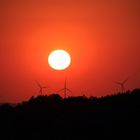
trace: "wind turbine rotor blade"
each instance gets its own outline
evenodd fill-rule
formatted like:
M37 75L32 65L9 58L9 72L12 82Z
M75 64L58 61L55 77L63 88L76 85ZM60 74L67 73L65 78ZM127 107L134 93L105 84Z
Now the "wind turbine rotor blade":
M69 89L67 88L65 89L72 93L73 92Z
M41 87L44 88L49 88L47 87Z
M67 86L67 82L65 78L64 88L68 87Z
M128 78L124 80L123 83L124 84L130 79Z
M122 83L114 81L114 83L121 85Z
M65 90L65 88L61 89L56 92L59 92Z
M41 89L41 86L37 80L36 83Z

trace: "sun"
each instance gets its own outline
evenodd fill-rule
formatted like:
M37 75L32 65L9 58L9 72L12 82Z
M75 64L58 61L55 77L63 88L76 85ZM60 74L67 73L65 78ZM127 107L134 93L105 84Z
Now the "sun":
M51 52L48 58L48 62L51 68L52 68L56 70L63 70L67 68L70 64L71 62L71 58L69 54L64 50L56 50L52 52Z

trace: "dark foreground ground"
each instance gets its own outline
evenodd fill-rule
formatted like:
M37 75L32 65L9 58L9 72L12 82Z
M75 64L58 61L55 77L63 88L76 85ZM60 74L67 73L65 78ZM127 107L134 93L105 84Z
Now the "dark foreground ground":
M49 96L39 96L35 98L33 97L28 101L22 103L15 107L11 107L10 105L6 104L0 106L0 140L60 140L81 140L108 139L125 139L129 138L134 139L140 139L140 89L136 89L131 92L127 92L122 94L113 95L100 98L92 97L88 98L84 97L70 97L66 99L62 99L58 94L54 94Z

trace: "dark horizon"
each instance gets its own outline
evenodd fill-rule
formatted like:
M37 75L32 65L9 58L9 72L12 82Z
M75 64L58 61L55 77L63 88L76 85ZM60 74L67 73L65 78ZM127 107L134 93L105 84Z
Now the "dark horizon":
M82 96L75 97L71 97L63 99L60 95L56 94L46 96L41 95L37 97L32 97L27 101L21 103L14 107L7 104L0 105L0 138L17 140L21 139L38 140L42 139L53 140L59 140L57 139L66 140L83 140L87 139L88 140L96 138L108 139L129 138L140 138L138 126L140 125L140 89L134 89L133 91L114 95L107 96L100 98L93 97L89 98Z
M128 93L130 93L136 90L140 90L140 86L139 88L135 88L131 90L129 90L129 89L123 92L122 93L120 89L120 92L115 92L111 94L112 93L107 94L103 96L94 96L92 93L91 96L88 96L85 94L75 96L73 95L69 96L69 94L66 98L64 97L65 93L61 94L57 93L59 92L54 92L46 94L45 93L36 95L31 95L33 96L28 97L28 99L20 101L20 102L0 102L0 105L7 104L12 105L13 103L13 107L17 105L22 103L23 102L25 102L31 99L31 98L44 97L46 96L47 97L54 95L58 95L59 96L64 100L64 99L73 98L82 97L88 99L92 98L93 97L97 99L106 98L106 97L120 95L121 94L122 95Z

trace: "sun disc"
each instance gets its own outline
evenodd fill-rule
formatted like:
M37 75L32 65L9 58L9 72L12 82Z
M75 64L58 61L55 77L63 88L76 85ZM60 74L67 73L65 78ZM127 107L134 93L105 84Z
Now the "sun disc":
M70 65L71 61L71 57L70 56L66 51L62 50L56 50L51 53L50 54L48 58L48 62L51 68L55 69L56 70L64 70L65 69Z

